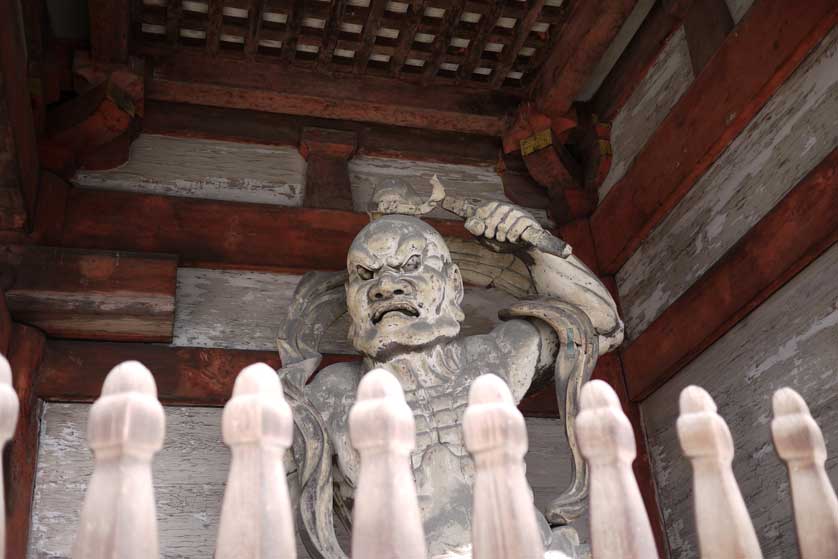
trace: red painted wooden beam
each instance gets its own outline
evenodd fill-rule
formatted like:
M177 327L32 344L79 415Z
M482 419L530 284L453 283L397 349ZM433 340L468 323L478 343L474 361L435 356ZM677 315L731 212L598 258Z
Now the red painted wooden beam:
M300 146L300 152L306 160L305 207L353 211L353 204L348 162L357 149L357 137L354 132L313 127L303 128Z
M477 88L445 86L419 87L396 79L367 76L363 79L344 77L338 79L302 70L289 74L275 64L255 61L243 62L229 59L179 54L164 58L155 66L148 92L148 99L287 114L404 126L427 129L499 136L505 127L505 112L518 103L518 97Z
M686 12L693 0L658 0L653 5L640 27L607 76L591 100L592 110L604 121L612 121L639 84L644 78L673 33L678 29L685 16Z
M662 123L624 176L611 190L592 217L592 227L602 270L606 273L617 272L649 233L684 196L812 49L835 24L838 6L833 0L812 0L804 3L796 0L757 0L735 31L728 36L720 49Z
M370 220L366 214L335 210L301 208L172 197L133 193L71 189L68 195L64 224L58 244L66 247L166 253L180 255L182 265L283 270L298 273L310 270L339 270L345 267L347 251L354 237ZM472 238L459 221L427 220L445 236Z
M531 98L537 110L551 118L560 118L567 112L590 77L593 70L618 32L637 0L586 0L574 2L573 10L550 55L530 89Z
M637 338L622 353L629 393L633 400L642 400L713 343L838 240L838 150L835 150L792 190L700 279L664 312Z
M120 64L126 63L128 58L129 41L131 20L130 0L89 0L88 5L90 28L90 40L94 59L100 62Z
M31 225L27 222L32 217L36 205L40 171L38 159L35 124L30 96L27 67L27 53L19 1L0 1L0 229L22 229Z
M499 159L500 140L491 136L426 130L303 116L285 115L248 110L155 101L148 101L142 125L145 133L160 134L261 144L299 146L303 128L315 127L354 132L357 136L357 154L362 155L445 162L446 163L495 165Z
M91 402L99 397L104 379L112 367L125 360L139 360L154 374L160 400L165 404L219 407L224 405L230 397L236 376L242 368L259 361L278 369L281 365L278 352L208 348L184 347L131 343L90 342L49 339L34 389L36 397L49 401ZM551 384L539 392L524 399L519 407L527 416L558 417L558 409L555 398L555 389ZM320 368L336 362L359 360L360 356L346 355L325 355Z
M32 327L16 324L13 328L8 357L12 370L14 387L18 395L20 406L17 427L7 450L8 456L6 495L7 516L6 521L6 557L22 558L27 556L31 514L36 468L40 419L40 403L34 389L43 355L45 339L40 331Z
M34 246L12 246L0 250L0 262L10 267L14 278L4 295L12 318L17 322L37 327L50 336L66 338L154 342L170 342L174 323L177 257L169 255L84 250Z

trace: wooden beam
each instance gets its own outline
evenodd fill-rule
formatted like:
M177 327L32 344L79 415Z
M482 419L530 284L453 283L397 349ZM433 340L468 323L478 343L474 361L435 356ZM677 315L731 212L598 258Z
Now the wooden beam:
M602 269L606 274L618 271L649 233L684 196L812 49L835 24L838 7L831 0L813 0L804 4L790 0L758 0L734 32L729 35L722 46L655 132L624 176L609 192L592 217L592 226ZM765 37L774 37L770 48L766 48Z
M344 131L309 127L303 129L300 150L307 162L304 206L311 208L320 208L353 211L353 203L348 164L350 158L356 150L357 140L355 133Z
M255 362L264 362L275 368L282 367L278 353L273 351L261 351L167 346L131 343L91 342L63 340L49 340L34 390L38 397L46 401L91 402L100 396L102 383L112 367L126 360L140 360L153 374L157 384L158 396L164 404L219 407L224 405L230 397L236 376L241 369ZM558 417L558 409L555 398L555 388L551 385L534 395L526 397L519 406L525 415L539 417ZM342 355L325 355L318 370L336 362L360 360L360 356Z
M636 401L645 398L719 338L838 240L838 149L834 151L796 186L748 233L622 352L630 397Z
M362 123L313 117L274 114L256 111L154 101L148 101L145 107L143 131L148 133L275 145L299 146L303 128L315 127L354 132L357 137L357 154L363 155L442 162L446 163L495 165L498 161L500 143L496 137Z
M14 321L38 327L50 336L80 339L98 339L153 342L168 342L172 339L177 268L176 256L65 249L34 246L16 246L3 248L0 260L13 270L14 280L4 295Z
M684 22L685 34L689 49L694 75L698 75L712 56L723 43L725 38L734 26L734 22L725 0L696 0L687 12Z
M20 409L16 430L10 443L4 452L5 490L7 515L6 522L6 557L27 557L28 540L38 452L40 420L40 403L34 389L43 355L45 339L40 330L20 324L14 326L8 356L13 376L13 385L18 394Z
M339 80L298 69L289 74L276 64L253 61L244 62L223 58L212 58L190 54L179 54L164 59L155 67L147 95L148 99L316 117L498 136L505 127L505 111L517 103L517 97L472 87L439 86L419 87L396 79L366 76L362 79L344 76Z
M22 229L27 226L35 210L40 173L37 150L35 123L30 98L27 67L27 53L19 1L5 1L0 3L0 229Z
M631 12L636 0L589 0L575 2L571 14L550 55L530 89L530 96L537 110L552 119L563 117L568 111L589 78L593 70Z
M672 35L680 27L691 0L670 1L657 0L624 51L591 100L592 111L603 121L612 121L647 73Z
M334 210L311 209L117 192L71 189L68 195L66 215L60 245L66 247L164 253L180 255L182 265L263 269L296 273L311 270L339 270L345 267L346 254L353 238L370 220L366 214ZM460 221L429 220L443 235L470 239L471 235L465 231Z
M90 39L93 58L97 61L106 63L123 64L127 62L131 19L130 0L89 0L88 6L90 25Z

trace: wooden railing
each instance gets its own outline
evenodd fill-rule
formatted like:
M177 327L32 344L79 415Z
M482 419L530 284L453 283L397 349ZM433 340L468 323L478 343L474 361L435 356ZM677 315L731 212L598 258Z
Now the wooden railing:
M82 510L72 559L155 559L159 556L151 461L164 442L165 418L152 374L139 362L124 362L110 372L90 413L87 437L96 462ZM295 559L294 517L282 460L293 439L293 417L274 369L257 363L241 370L223 414L223 439L233 453L223 504L215 557L219 559ZM362 460L353 512L352 556L356 559L425 559L427 550L409 459L414 443L414 420L397 379L381 368L364 376L349 418L350 437ZM463 423L466 444L475 461L473 555L475 559L542 559L544 550L522 461L528 447L525 424L504 381L489 373L473 382ZM580 447L590 467L590 533L593 559L650 559L657 556L653 536L631 465L636 453L633 431L613 390L605 382L591 381L583 387L576 430ZM694 474L695 515L702 559L761 558L759 544L731 468L733 440L710 395L693 385L681 393L677 431L685 456L690 460ZM801 558L822 559L838 557L838 500L824 470L826 455L823 437L801 396L785 387L774 394L772 430L775 448L788 467ZM0 441L7 442L14 431L19 407L8 362L0 355Z

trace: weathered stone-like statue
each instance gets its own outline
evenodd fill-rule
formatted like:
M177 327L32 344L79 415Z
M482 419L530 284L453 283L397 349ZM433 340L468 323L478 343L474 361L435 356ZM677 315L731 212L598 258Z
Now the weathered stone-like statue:
M578 392L600 355L622 341L622 327L613 300L602 284L577 258L549 255L521 241L525 231L541 231L541 227L528 213L512 205L492 202L480 205L466 223L467 230L486 241L520 250L540 298L520 302L503 313L504 322L485 335L458 337L462 320L463 279L442 237L431 226L413 216L389 215L373 221L356 236L349 250L346 274L335 276L316 274L302 280L280 346L284 367L280 372L295 410L296 430L294 452L297 468L300 514L296 523L311 556L328 559L344 557L334 537L333 512L346 524L350 521L352 493L358 474L359 460L349 441L347 421L361 375L375 367L386 367L399 378L416 419L417 444L412 461L430 556L469 556L473 464L464 446L461 423L471 381L488 371L504 377L517 401L532 387L545 384L554 376L565 422L575 415ZM323 326L313 326L318 315L338 314L345 303L351 318L349 336L363 361L332 364L319 372L309 385L303 384L320 361L315 345ZM587 490L587 472L576 448L571 424L567 432L575 467L573 485L541 517L548 546L551 533L548 525L566 524L584 510Z

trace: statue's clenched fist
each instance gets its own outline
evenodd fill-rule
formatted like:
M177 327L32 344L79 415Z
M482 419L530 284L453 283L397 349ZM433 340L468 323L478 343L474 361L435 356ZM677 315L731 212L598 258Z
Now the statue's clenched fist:
M522 243L525 231L532 230L528 236L534 232L543 230L541 226L532 215L519 207L505 202L491 201L479 206L474 215L466 220L465 228L474 235L501 242Z

